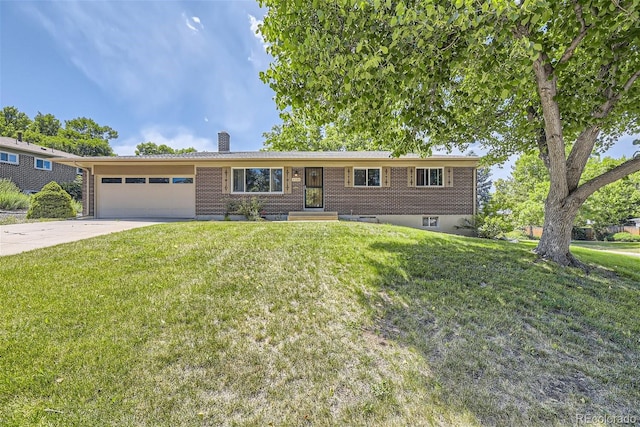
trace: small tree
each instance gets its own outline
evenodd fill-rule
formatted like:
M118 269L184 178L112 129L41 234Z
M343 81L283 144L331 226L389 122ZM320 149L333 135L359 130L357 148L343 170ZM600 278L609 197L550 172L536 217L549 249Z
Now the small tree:
M42 218L70 218L76 215L72 202L71 196L65 191L57 183L52 181L44 186L41 191L32 196L31 204L27 213L27 219Z
M83 181L82 179L82 175L77 175L73 182L64 182L60 184L63 190L67 192L74 200L79 202L82 201L82 185Z

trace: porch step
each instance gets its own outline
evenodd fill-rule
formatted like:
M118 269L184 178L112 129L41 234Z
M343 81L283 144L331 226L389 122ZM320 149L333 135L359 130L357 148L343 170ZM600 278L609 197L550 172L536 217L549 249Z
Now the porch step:
M288 221L338 221L338 212L307 211L303 211L301 212L289 212L288 217Z

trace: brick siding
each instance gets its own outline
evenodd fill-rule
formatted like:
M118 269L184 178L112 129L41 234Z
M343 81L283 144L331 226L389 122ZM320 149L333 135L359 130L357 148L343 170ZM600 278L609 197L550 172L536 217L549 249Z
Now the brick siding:
M52 163L52 171L39 170L34 167L35 157L30 155L19 153L19 165L0 162L0 178L9 178L23 191L27 190L38 191L49 182L54 181L59 183L68 182L73 182L76 176L76 168L62 164Z
M227 205L229 201L247 199L252 196L249 194L222 194L223 179L222 174L222 168L202 168L198 167L196 175L196 215L224 215L227 210ZM282 214L286 214L291 211L298 211L303 210L304 205L303 194L303 187L302 183L292 183L292 192L289 194L268 194L270 195L261 194L256 196L265 201L265 210L269 215Z
M94 186L95 176L86 170L83 170L83 183L82 187L83 199L83 216L95 216L95 209Z
M344 167L325 167L324 172L324 187L325 211L334 211L341 215L418 215L422 214L445 215L469 215L473 214L474 196L473 180L474 168L453 168L453 187L407 187L407 169L403 167L391 167L391 187L344 187ZM225 215L228 200L240 200L251 195L222 194L222 168L213 168L197 168L196 181L196 215ZM304 188L302 182L292 184L292 194L258 195L266 201L265 210L267 214L285 214L291 211L300 211L304 209Z
M474 168L453 168L453 187L408 187L407 182L407 169L403 167L391 167L391 187L344 187L344 168L337 168L324 168L325 211L335 211L342 215L418 215L423 214L446 215L469 215L473 213L473 200L474 196L473 181Z

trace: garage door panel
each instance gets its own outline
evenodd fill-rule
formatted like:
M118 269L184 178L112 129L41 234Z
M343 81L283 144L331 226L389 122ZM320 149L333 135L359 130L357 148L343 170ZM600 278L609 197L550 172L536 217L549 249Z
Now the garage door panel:
M122 184L108 184L98 181L97 201L98 207L98 218L150 217L165 218L173 217L178 218L195 218L195 187L194 183L186 184L175 184L171 183L165 184L146 183L126 184L123 177Z

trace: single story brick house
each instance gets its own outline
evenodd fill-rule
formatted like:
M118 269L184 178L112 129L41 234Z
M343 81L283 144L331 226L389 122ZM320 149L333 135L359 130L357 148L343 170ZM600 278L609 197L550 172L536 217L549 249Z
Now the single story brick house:
M393 159L388 152L233 152L229 150L229 133L221 132L218 136L218 152L200 152L172 155L67 158L54 159L58 163L81 167L84 171L84 213L99 218L167 217L205 219L224 219L230 201L258 197L265 202L265 214L268 218L285 219L295 212L335 212L340 218L391 223L448 232L460 232L456 227L463 218L468 218L475 214L477 157L457 156L436 156L425 158L410 154Z
M19 136L18 138L0 137L0 179L6 178L10 179L24 192L39 192L43 186L52 181L60 183L67 182L73 182L77 175L82 172L72 162L75 158L79 160L80 156L26 142ZM69 160L69 164L58 163L52 162L53 158Z

